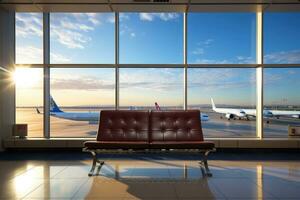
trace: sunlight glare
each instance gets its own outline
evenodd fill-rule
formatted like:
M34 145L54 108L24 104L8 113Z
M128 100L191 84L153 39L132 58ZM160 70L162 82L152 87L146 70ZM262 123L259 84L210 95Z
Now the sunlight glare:
M13 79L17 87L28 88L35 86L39 83L40 79L41 79L39 71L34 69L24 68L17 68L13 74Z

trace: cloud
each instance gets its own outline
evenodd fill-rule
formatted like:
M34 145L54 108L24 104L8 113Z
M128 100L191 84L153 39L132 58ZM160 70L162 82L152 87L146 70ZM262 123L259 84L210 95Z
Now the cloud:
M32 46L17 46L16 51L16 63L29 64L39 64L43 63L43 52L42 48L40 48Z
M198 42L197 45L203 47L208 47L213 43L214 43L215 40L213 39L209 39L211 38L207 39L203 41Z
M241 64L252 64L256 63L256 62L255 58L254 58L250 56L246 57L247 56L237 56L235 61L233 61L234 63Z
M94 28L95 27L84 24L78 23L74 22L76 23L67 20L63 20L59 23L61 23L61 27L66 29L75 30L75 31L80 30L86 32L88 32L94 30Z
M134 30L125 24L123 22L120 26L120 35L123 36L127 35L131 37L132 38L136 37L136 33L133 31Z
M119 16L119 20L122 21L129 20L130 18L130 16L128 14L124 13L120 13Z
M43 52L42 48L35 47L33 46L18 46L16 49L16 63L29 64L42 64L43 62ZM66 63L71 61L70 59L64 56L59 54L51 53L51 62L60 63Z
M133 32L131 33L130 34L131 37L135 37L137 35Z
M264 62L267 63L284 64L291 64L300 63L300 50L294 50L290 51L284 51L271 53L264 56Z
M52 78L51 81L51 89L60 90L111 90L115 88L115 84L111 83L105 81L99 80L99 78L91 76L79 76L81 77L69 78Z
M96 30L96 28L106 23L114 23L114 14L108 13L110 14L98 13L66 13L68 14L60 13L55 13L57 14L52 14L51 19L51 38L59 43L64 46L71 49L83 49L93 40L90 33Z
M43 25L42 16L41 14L33 13L16 13L16 35L20 37L24 37L26 38L31 36L35 36L42 37L43 35Z
M54 63L61 63L59 64L66 63L70 63L71 61L71 59L59 54L51 53L50 54L51 62Z
M181 89L183 86L183 77L182 70L180 69L146 69L140 70L142 69L138 69L134 70L127 70L120 73L120 87L123 88L131 88L129 89L135 88L135 89L144 91L148 90L162 92Z
M80 32L72 31L67 29L63 29L59 26L56 26L52 31L52 37L60 43L68 48L74 49L76 48L83 49L85 48L85 44L91 41L92 40L89 36L81 34Z
M189 75L189 87L194 88L200 88L206 91L211 91L227 89L246 88L251 87L255 87L256 77L256 71L254 70L242 69L192 69L192 71Z
M200 58L196 59L194 63L191 64L227 64L231 63L230 61L225 59L221 60L207 59L203 58Z
M192 50L192 54L196 55L200 55L204 54L204 49L202 48L196 48L193 52Z
M140 20L145 21L152 21L156 18L164 21L168 21L176 19L180 16L178 13L140 13L139 16Z

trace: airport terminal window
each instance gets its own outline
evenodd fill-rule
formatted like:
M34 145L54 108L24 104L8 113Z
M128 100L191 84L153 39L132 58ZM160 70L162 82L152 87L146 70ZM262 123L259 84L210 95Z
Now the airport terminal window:
M115 109L115 76L114 78L115 70L111 68L51 68L50 74L50 91L53 101L51 99L50 122L50 133L51 137L95 137L97 131L99 115L100 111L104 109Z
M188 64L250 64L256 63L256 13L188 13Z
M174 109L183 109L183 69L179 68L125 68L127 69L121 68L120 71L120 108L123 109L139 110L140 109L159 109L163 110Z
M16 44L15 48L16 52L16 64L43 64L43 13L19 13L17 12L15 16L15 31L16 35L15 40Z
M22 123L28 124L28 137L43 137L43 77L43 70L40 68L16 68L14 73L13 78L15 82L16 94L16 123L19 124L24 124Z
M264 107L265 111L264 122L264 137L288 137L288 126L300 126L300 93L299 95L300 82L299 78L300 74L300 68L268 68L264 70Z
M264 14L264 63L269 64L300 64L300 42L299 38L300 32L300 13L295 12L291 13L268 13L268 12Z
M120 13L119 17L120 21L120 64L179 64L183 63L183 17L182 13Z
M50 59L52 64L60 64L64 63L79 64L113 64L115 60L114 55L115 49L114 51L115 42L114 35L115 17L114 13L50 13L50 49L51 47Z
M200 109L202 113L202 126L205 137L256 137L256 121L255 117L256 101L256 69L234 68L188 68L188 109Z

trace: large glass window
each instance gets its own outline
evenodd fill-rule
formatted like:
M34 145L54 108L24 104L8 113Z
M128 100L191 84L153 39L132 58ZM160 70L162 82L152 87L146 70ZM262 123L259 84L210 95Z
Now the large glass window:
M264 16L264 63L269 64L300 64L300 42L299 38L300 32L300 13L295 12L291 13L281 13L275 12L277 13L265 13Z
M51 48L50 59L52 64L70 63L75 64L111 64L115 62L114 53L115 40L114 37L114 13L51 13L50 18L50 36Z
M205 137L256 137L256 120L255 116L256 102L256 69L226 69L190 68L188 71L188 109L200 109L202 113L202 126Z
M119 19L120 17L120 63L125 64L174 64L183 63L183 15L180 13L121 13Z
M50 82L51 86L51 98L52 96L50 115L51 115L50 122L51 137L95 137L96 135L98 124L100 111L104 109L115 109L114 101L115 103L115 80L114 76L115 72L114 69L89 69L85 68L67 69L52 68L50 72L51 76Z
M16 13L15 18L15 24L16 36L15 40L16 42L16 64L43 64L43 17L42 13Z
M300 126L300 93L298 92L300 87L300 82L299 78L300 74L300 68L268 68L264 70L264 107L265 111L264 122L264 137L288 137L288 126Z
M15 82L16 92L16 124L28 124L28 137L43 137L43 70L40 68L17 68L14 73L13 77Z
M188 63L193 64L250 64L256 63L256 55L256 13L190 13L188 16Z
M183 69L177 68L149 68L145 69L141 68L131 68L129 69L120 69L120 103L121 109L130 109L134 110L139 109L158 109L159 106L161 110L174 109L183 109Z

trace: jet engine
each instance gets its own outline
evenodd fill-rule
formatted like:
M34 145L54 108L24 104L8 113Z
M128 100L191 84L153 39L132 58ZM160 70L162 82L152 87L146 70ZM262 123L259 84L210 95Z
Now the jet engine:
M234 118L234 115L229 113L228 113L224 116L229 120Z
M300 119L300 115L293 115L290 117Z

